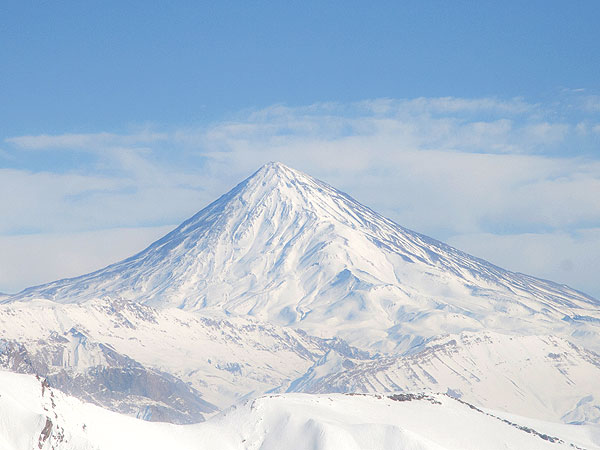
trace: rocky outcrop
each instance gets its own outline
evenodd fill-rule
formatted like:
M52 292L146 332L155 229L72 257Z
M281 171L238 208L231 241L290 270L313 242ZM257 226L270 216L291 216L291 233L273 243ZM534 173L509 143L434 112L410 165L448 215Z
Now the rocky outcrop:
M123 413L152 421L163 421L184 424L204 421L204 415L216 411L215 407L201 398L201 394L195 389L173 375L147 367L124 355L118 353L107 345L90 341L84 334L77 330L72 329L63 335L54 333L45 340L38 340L34 343L25 343L8 340L0 340L0 367L19 373L35 374L46 379L49 385L71 395L114 411Z

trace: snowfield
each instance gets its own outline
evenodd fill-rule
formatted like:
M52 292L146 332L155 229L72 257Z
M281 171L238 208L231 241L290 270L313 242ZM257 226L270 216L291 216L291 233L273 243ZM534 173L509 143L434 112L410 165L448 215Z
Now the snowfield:
M556 427L552 423L536 422L539 430L517 423L513 417L502 418L490 411L482 411L444 395L402 395L398 396L330 394L326 395L302 394L268 395L244 402L203 423L194 425L179 425L147 422L108 411L65 395L32 376L0 372L0 447L4 450L92 450L181 449L216 450L362 450L366 449L413 450L572 449L600 449L600 432L592 426L563 425Z

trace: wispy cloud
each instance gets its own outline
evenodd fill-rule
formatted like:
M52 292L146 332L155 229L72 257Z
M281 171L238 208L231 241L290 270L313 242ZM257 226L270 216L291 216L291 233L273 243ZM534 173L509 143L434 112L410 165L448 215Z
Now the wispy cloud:
M4 150L1 147L0 149L0 158L7 160L10 160L14 158L9 152Z
M512 270L530 274L535 273L540 277L562 283L567 283L585 292L598 294L597 269L600 265L600 228L578 230L573 232L560 231L544 233L532 233L501 235L490 233L482 233L470 235L462 235L449 238L449 243L505 267L511 267Z
M67 277L71 277L96 270L140 251L152 241L169 232L172 226L160 226L162 227L121 228L73 233L50 233L15 236L0 236L0 285L5 293L14 293L28 286L44 283Z
M503 100L495 98L461 98L451 97L431 98L421 97L416 99L402 100L376 100L362 103L368 105L380 106L372 109L374 111L384 111L381 105L387 105L387 111L393 110L414 113L442 114L469 113L480 113L515 114L530 113L538 108L538 106L527 102L520 98L515 98L507 100Z
M583 98L583 108L588 111L597 113L600 112L600 96L598 95L588 95Z
M167 134L147 131L142 132L129 135L120 135L106 132L85 134L72 134L50 135L45 134L32 136L23 136L8 138L6 142L14 145L19 148L31 150L67 150L94 151L99 149L117 147L125 147L133 145L148 144L166 140L168 136Z

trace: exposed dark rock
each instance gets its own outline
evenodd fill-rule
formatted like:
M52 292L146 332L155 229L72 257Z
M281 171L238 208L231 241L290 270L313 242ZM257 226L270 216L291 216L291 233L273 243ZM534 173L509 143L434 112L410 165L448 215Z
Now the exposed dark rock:
M175 376L158 370L149 368L103 344L92 342L80 331L71 329L63 336L50 335L48 341L35 341L35 351L29 351L27 345L16 341L0 340L0 367L14 372L33 374L43 377L42 390L50 386L81 399L115 411L153 421L163 421L175 423L192 423L204 421L204 414L216 411L216 407L202 399L199 392ZM93 352L95 358L103 363L86 367L78 365L78 354L67 348L74 340L88 352Z
M38 449L42 449L45 443L51 435L53 426L53 424L50 418L46 417L46 422L44 427L40 433L40 435L38 441Z

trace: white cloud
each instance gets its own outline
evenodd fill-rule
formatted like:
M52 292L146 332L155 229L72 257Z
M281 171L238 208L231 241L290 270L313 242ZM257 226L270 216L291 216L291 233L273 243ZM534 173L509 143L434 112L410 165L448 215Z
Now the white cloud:
M0 158L2 158L6 160L12 160L14 157L8 152L0 148Z
M255 112L235 122L217 124L202 134L180 132L177 139L187 142L194 141L217 152L240 152L258 142L265 148L279 147L300 141L339 142L347 138L368 140L369 145L384 143L388 147L393 144L395 148L414 149L457 150L467 152L500 153L528 153L539 150L541 146L556 145L564 140L572 128L569 124L540 120L537 107L529 106L537 114L523 118L523 114L517 114L529 109L520 103L511 109L512 104L505 104L485 99L479 101L455 99L419 99L412 101L400 101L385 100L346 105L325 104L321 110L317 105L301 108L291 108L278 106ZM481 119L488 114L487 120Z
M159 170L151 164L146 174L141 166L118 176L84 175L69 173L32 172L12 169L0 169L0 210L4 211L0 225L0 234L13 234L69 231L73 232L93 229L164 224L182 220L214 199L212 195L195 186L202 186L202 178L189 179L187 174L165 170L154 178L154 170Z
M497 235L489 233L483 233L455 236L449 239L449 243L466 251L513 271L531 274L536 274L540 277L571 285L600 299L600 287L597 282L598 267L600 267L600 228L578 230L574 232L532 233L509 235Z
M30 150L61 149L92 151L109 147L127 146L141 144L147 144L164 140L168 137L165 133L157 133L146 130L141 132L129 135L120 135L106 132L85 134L72 134L50 135L45 134L33 136L22 136L9 138L5 141L20 148Z
M218 124L202 135L202 147L213 162L215 171L247 173L256 167L258 161L280 160L330 181L375 208L385 212L407 225L443 238L449 234L498 227L512 229L572 226L581 222L597 223L600 219L597 188L600 177L600 165L592 160L551 156L539 152L541 147L566 141L569 125L537 120L518 122L513 119L493 118L487 121L459 119L455 117L434 118L419 116L397 119L389 117L330 116L330 106L319 116L313 108L309 117L302 108L294 118L293 109L277 107L263 114L254 114L246 122Z
M14 293L26 287L68 277L73 277L99 269L107 265L130 256L140 251L155 240L170 231L174 226L163 226L160 227L111 229L67 234L38 234L14 236L0 236L0 285L5 293Z
M519 114L534 111L537 106L526 102L521 98L515 98L508 100L503 100L495 98L477 98L471 99L451 97L433 98L425 98L421 97L416 99L397 102L399 106L414 111L441 113L448 113L467 112L474 113L491 112L507 114Z
M600 112L600 96L598 95L587 95L583 97L583 109L588 111L591 112Z

